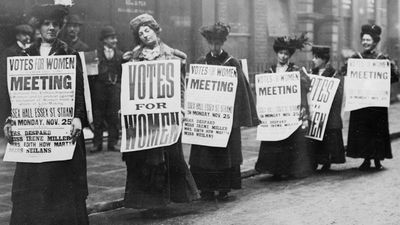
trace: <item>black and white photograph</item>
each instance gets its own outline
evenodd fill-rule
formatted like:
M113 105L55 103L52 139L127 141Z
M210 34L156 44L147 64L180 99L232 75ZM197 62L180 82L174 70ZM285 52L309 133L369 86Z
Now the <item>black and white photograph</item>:
M257 225L400 225L400 2L396 0L0 0L0 150L0 225Z

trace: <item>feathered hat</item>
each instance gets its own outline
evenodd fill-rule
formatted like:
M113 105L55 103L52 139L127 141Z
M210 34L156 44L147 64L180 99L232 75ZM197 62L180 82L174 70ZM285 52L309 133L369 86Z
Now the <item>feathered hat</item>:
M301 50L306 44L310 44L306 41L308 41L308 37L307 39L306 34L305 32L301 34L300 37L293 36L289 37L290 36L279 37L274 41L273 48L276 53L277 53L281 50L288 50L292 56L297 49Z
M31 15L37 19L38 21L38 25L41 25L44 21L45 20L53 20L57 21L60 25L61 28L63 25L65 16L67 16L69 11L67 7L63 5L56 5L46 4L44 5L36 5L32 8Z
M330 58L330 46L322 45L313 45L311 50L313 55L314 54L317 57L322 59L326 59L328 62Z
M202 36L209 41L210 40L217 40L226 41L227 37L229 34L231 28L230 27L230 26L221 22L218 22L212 25L206 26L201 27L199 31Z

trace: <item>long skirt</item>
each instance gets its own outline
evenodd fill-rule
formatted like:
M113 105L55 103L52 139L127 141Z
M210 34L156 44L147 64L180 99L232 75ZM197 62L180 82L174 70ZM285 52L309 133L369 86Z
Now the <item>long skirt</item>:
M86 198L88 193L86 171L86 154L83 136L79 136L72 160L40 163L17 163L13 181L12 194L12 201L13 203L10 224L15 225L27 224L32 225L84 225L89 223L86 208Z
M342 134L342 129L326 129L324 136L323 141L312 140L311 145L314 150L316 163L321 164L326 164L331 163L338 164L345 163L345 152Z
M196 183L201 191L229 191L232 189L241 189L241 175L240 166L243 160L241 149L241 133L240 128L232 128L230 136L226 148L204 146L196 145L192 145L189 163L190 165L190 169L195 179Z
M386 158L391 159L392 155L388 122L388 109L385 107L370 107L357 110L351 112L350 119L348 139L347 156L354 158L377 159L382 160Z
M269 173L275 175L284 175L296 177L304 177L310 175L313 171L315 166L315 162L312 150L309 147L309 141L305 137L305 131L299 128L290 136L287 139L279 141L263 141L261 144L258 159L254 168L259 172L264 173Z
M170 202L189 202L198 198L199 196L195 182L184 159L180 140L176 144L166 147L159 148L128 153L124 153L123 157L126 163L127 169L127 176L124 202L126 208L147 209L166 207Z

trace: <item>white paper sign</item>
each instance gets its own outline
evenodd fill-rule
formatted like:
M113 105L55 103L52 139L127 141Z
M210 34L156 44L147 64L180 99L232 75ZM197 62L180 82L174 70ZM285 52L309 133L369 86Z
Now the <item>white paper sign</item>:
M336 78L332 78L315 75L309 74L309 76L311 79L311 90L309 96L309 104L311 120L310 126L308 131L306 137L313 139L322 141L323 139L329 114L340 80Z
M38 163L42 162L68 160L72 158L75 147L71 139L71 123L74 115L76 76L76 56L70 55L66 56L54 56L42 57L38 56L20 57L11 57L7 58L7 79L12 111L11 115L14 123L12 127L13 144L7 146L4 161L27 162Z
M351 111L367 107L389 107L390 103L390 60L364 59L349 59L348 61L347 74L344 87L345 95L345 111Z
M142 150L171 145L177 142L180 136L182 116L181 113L181 62L178 60L164 60L160 61L129 62L122 65L121 98L121 121L122 129L121 152L125 152Z
M300 83L300 72L286 72L283 73L258 74L255 78L257 102L257 110L258 116L261 122L257 129L257 140L268 141L277 141L286 139L293 133L294 133L301 124L300 115L301 92Z
M230 136L233 122L233 115L237 84L237 74L236 67L221 66L197 64L190 65L190 72L186 91L185 104L186 113L183 132L182 142L192 144L216 147L226 147Z

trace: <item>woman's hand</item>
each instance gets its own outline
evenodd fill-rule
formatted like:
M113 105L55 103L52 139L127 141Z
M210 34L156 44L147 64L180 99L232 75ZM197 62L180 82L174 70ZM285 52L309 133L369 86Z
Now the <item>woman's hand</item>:
M75 117L76 118L73 118L71 125L71 131L72 143L75 143L77 138L81 135L82 130L82 126L81 121L80 119Z
M133 56L133 52L132 51L128 51L126 52L122 55L122 59L125 61L127 61L131 60L131 59Z
M3 130L4 132L5 138L7 139L8 143L12 144L12 132L11 134L12 124L10 123L6 123L4 126Z

